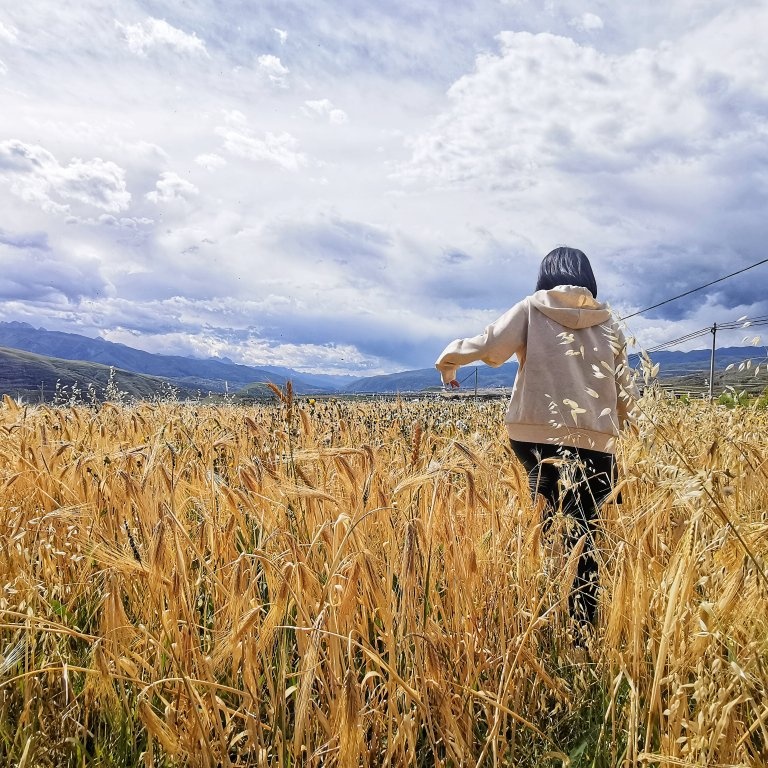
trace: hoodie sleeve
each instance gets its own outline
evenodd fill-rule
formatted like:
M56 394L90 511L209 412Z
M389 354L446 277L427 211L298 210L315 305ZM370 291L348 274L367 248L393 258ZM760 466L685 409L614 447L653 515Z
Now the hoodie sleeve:
M474 337L455 340L445 348L435 363L436 368L440 371L443 383L446 384L455 379L458 368L463 365L478 361L482 361L492 367L498 367L514 355L525 349L527 338L528 314L528 300L524 299L495 321L486 327L484 333Z

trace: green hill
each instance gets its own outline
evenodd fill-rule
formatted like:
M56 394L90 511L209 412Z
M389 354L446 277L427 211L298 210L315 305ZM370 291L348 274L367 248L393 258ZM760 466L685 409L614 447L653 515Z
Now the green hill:
M61 402L71 398L86 401L91 400L91 393L99 400L103 400L109 387L132 398L145 399L166 396L173 390L181 397L195 396L197 392L189 389L173 386L164 378L138 374L95 363L72 361L39 355L14 349L0 347L0 394L7 394L16 399L22 399L28 402L51 402L56 396Z

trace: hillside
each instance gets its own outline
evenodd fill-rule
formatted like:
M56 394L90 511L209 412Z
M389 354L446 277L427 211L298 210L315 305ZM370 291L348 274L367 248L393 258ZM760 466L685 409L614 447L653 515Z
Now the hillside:
M273 366L258 368L237 364L229 360L199 359L180 356L152 354L120 344L73 334L37 329L26 323L0 321L0 346L56 360L43 366L39 373L32 374L29 364L17 356L6 357L2 381L7 386L50 395L57 378L78 381L78 370L84 375L79 385L82 390L92 381L93 371L88 367L63 366L64 361L95 364L141 375L136 382L143 377L166 379L174 386L193 393L226 393L251 398L265 391L264 384L269 381L282 387L289 378L297 394L342 393L381 393L414 392L440 388L440 377L433 367L360 378L339 375L301 374L289 368ZM700 349L688 352L662 351L651 354L652 360L660 365L659 377L664 381L681 379L702 383L709 375L710 349ZM765 348L732 347L716 349L717 384L728 365L735 366L751 358L754 366L765 359ZM513 386L518 364L514 361L497 368L477 365L477 386L483 390ZM475 366L465 366L458 372L463 390L475 387ZM153 392L157 384L145 384L137 388ZM631 355L630 364L635 368L639 363L638 355ZM735 375L729 372L725 384Z
M440 388L440 376L434 368L425 368L363 378L345 387L343 391L348 393L361 392L381 393L404 392L415 392L433 388ZM687 352L667 351L654 352L650 356L654 363L660 363L659 378L663 380L685 378L691 381L703 382L709 376L710 350L701 349ZM482 364L464 366L459 371L458 377L463 389L475 388L474 371L477 367L477 386L482 389L488 389L513 386L518 367L517 362L513 361L494 369ZM752 360L754 366L760 361L765 362L765 348L745 347L717 348L715 358L715 367L718 374L716 381L721 388L735 378L735 372L726 374L725 370L730 364L737 368L743 361ZM629 362L632 367L639 366L639 355L630 355Z
M271 382L283 386L287 378L291 378L297 393L309 394L326 391L328 387L321 387L305 382L299 375L288 376L261 369L220 360L191 358L181 356L154 354L102 339L86 337L81 335L35 328L27 323L11 322L0 322L0 347L7 347L66 360L91 362L170 380L176 385L192 390L219 392L233 391L257 382Z
M16 399L20 398L28 402L52 401L58 390L60 400L73 395L73 388L81 393L77 399L84 401L89 400L89 385L98 399L103 399L112 374L112 383L117 389L133 398L145 400L169 395L169 382L161 378L133 373L94 363L73 361L43 356L28 352L0 347L0 394L7 394ZM193 390L182 387L174 387L180 397L190 397L196 394Z
M686 352L671 351L666 350L650 353L651 360L660 365L659 376L665 378L695 373L704 373L708 378L710 363L711 349L697 349ZM724 371L730 364L737 367L740 363L750 360L756 365L760 361L766 362L766 347L749 347L731 347L717 348L715 352L715 371ZM636 367L639 362L639 356L634 354L629 357L630 366Z
M432 367L363 378L345 388L344 392L379 393L404 392L414 392L431 389L441 389L440 374ZM477 386L486 389L512 386L519 366L514 361L495 368L483 365L475 366L467 366L459 370L459 380L464 388L475 388L475 368L477 368Z

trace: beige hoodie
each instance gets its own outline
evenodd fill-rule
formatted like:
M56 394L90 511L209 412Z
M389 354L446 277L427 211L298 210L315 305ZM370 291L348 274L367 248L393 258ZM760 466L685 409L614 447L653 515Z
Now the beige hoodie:
M588 289L576 286L561 286L547 291L538 291L517 304L475 337L451 342L435 363L446 385L454 379L459 366L480 360L496 368L516 354L519 367L505 421L510 438L526 442L547 442L608 452L615 451L615 438L630 416L638 392L628 370L625 338L607 306L595 300Z

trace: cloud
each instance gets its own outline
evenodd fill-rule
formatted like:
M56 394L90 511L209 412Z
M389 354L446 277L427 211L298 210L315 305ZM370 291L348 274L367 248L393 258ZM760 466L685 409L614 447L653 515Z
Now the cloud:
M225 123L230 126L240 128L246 128L248 124L248 119L244 113L235 109L230 110L224 110L223 113Z
M582 32L590 32L602 29L604 28L604 23L601 17L592 13L587 12L570 20L569 25Z
M449 337L478 332L523 290L515 275L527 276L510 255L516 249L483 235L452 248L432 239L418 241L367 220L328 213L276 218L257 228L240 218L213 224L204 212L199 212L197 225L181 231L177 226L155 234L143 267L109 274L121 299L119 314L112 308L102 327L120 326L146 336L126 343L156 349L164 343L185 350L183 338L188 337L199 353L222 354L254 364L292 364L326 369L368 371L429 365Z
M44 232L38 232L29 234L17 235L0 229L0 244L14 248L24 250L31 249L43 251L49 251L48 235Z
M2 76L6 75L8 70L7 67L1 59L0 60L0 76Z
M758 260L768 233L761 211L767 206L765 120L768 109L768 90L758 73L768 72L768 51L747 44L755 24L768 21L768 7L760 13L728 11L674 42L623 53L607 53L556 34L501 33L499 53L479 56L474 71L457 80L448 91L449 104L430 129L413 140L411 161L399 173L407 188L424 193L424 184L443 195L484 198L546 251L557 239L585 248L610 278L612 300L634 310L657 302L661 284L666 296ZM659 309L659 315L683 319L711 295L726 304L757 300L756 292L733 280L728 286Z
M18 237L10 246L0 240L0 258L4 267L0 272L0 298L5 302L21 301L33 303L54 304L65 302L66 306L77 304L83 299L103 297L111 292L111 287L102 275L100 262L96 258L71 254L61 255L53 253L49 247L42 247L34 242L40 236L33 236L33 242L24 247Z
M209 171L213 171L227 164L227 161L219 155L214 153L208 153L206 154L201 154L195 157L195 162L199 165Z
M277 28L273 28L273 32L277 35L282 46L286 43L288 36L288 32L285 30Z
M146 56L149 51L155 48L169 48L177 53L208 56L204 41L197 37L194 32L190 35L162 20L153 17L149 17L142 22L131 25L126 25L116 21L116 26L120 31L131 52L139 56Z
M626 287L622 290L614 285L612 293L625 299L631 296L633 310L653 305L667 298L683 293L736 271L745 264L745 255L736 251L726 243L712 244L709 248L696 243L683 244L668 244L642 248L628 247L613 254L613 261L621 264L620 278ZM677 321L696 315L703 309L708 315L707 322L734 320L739 315L729 316L728 307L766 303L764 284L759 271L767 267L759 267L754 270L685 297L645 314L643 320L663 319ZM756 251L750 259L753 264L764 255ZM637 325L642 320L634 319L633 324ZM663 295L659 291L659 286L664 286ZM653 280L648 280L648 275L653 275Z
M43 210L60 214L69 212L70 204L58 202L55 198L78 202L110 212L118 212L127 208L132 197L126 188L125 171L115 163L97 158L86 160L74 158L66 165L61 165L51 152L38 145L27 144L19 140L12 139L0 142L0 177L10 181L11 191L27 202L37 203Z
M177 201L186 201L189 197L199 195L199 189L192 183L182 178L174 172L162 172L156 184L156 189L144 196L150 201L157 204L162 204L171 203Z
M15 27L7 25L0 21L0 41L12 44L16 43L18 40L18 31Z
M543 176L566 173L575 177L598 173L620 174L661 165L671 159L687 164L710 157L731 140L740 143L757 136L761 127L748 115L766 100L761 86L751 83L748 68L725 70L720 56L695 56L679 46L637 51L624 55L610 55L556 35L505 32L499 35L500 54L479 56L475 71L459 79L448 91L451 108L438 118L432 130L416 139L410 171L439 184L491 184L496 188L525 189L536 185Z
M323 264L322 271L327 274L330 264L343 271L350 267L355 272L345 278L351 283L362 280L369 280L379 283L388 278L383 273L393 241L392 235L383 229L361 222L341 218L337 216L321 216L307 220L280 221L267 230L267 242L281 252L317 269L317 265Z
M236 363L257 367L264 366L283 366L311 373L347 373L351 370L376 373L380 372L378 359L361 353L354 345L334 344L287 343L274 339L261 337L258 329L218 328L201 328L190 325L179 329L141 334L122 328L107 331L102 335L108 340L159 354L183 355L201 359L221 357L226 357Z
M287 170L296 171L308 163L307 157L298 150L298 141L294 136L286 132L278 133L266 132L263 136L259 136L245 125L239 128L231 126L223 127L216 127L216 133L224 139L223 148L232 155L243 158L256 161L265 161L276 164Z
M258 57L257 61L259 69L269 80L273 84L280 87L286 87L289 70L283 65L278 57L270 54L265 54Z
M327 120L332 124L345 124L348 120L348 115L342 110L334 107L333 103L328 99L323 99L319 100L309 100L304 102L305 108L304 113L310 116L318 116Z
M142 227L154 224L154 220L146 217L122 217L118 218L109 214L101 214L95 223L106 226L136 231Z

